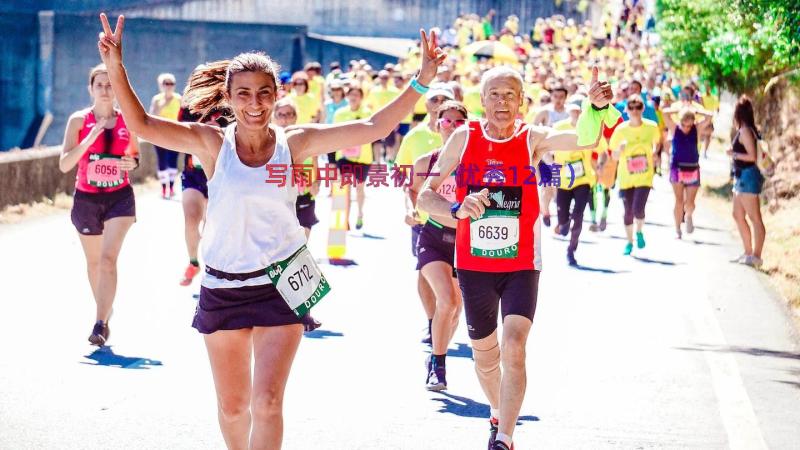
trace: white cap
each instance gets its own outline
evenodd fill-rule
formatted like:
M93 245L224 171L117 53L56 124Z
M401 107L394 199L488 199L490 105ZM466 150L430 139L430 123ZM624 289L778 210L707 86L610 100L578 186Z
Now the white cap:
M430 99L439 96L443 96L452 101L455 97L452 87L447 83L436 82L438 83L432 83L429 89L426 94L426 99Z

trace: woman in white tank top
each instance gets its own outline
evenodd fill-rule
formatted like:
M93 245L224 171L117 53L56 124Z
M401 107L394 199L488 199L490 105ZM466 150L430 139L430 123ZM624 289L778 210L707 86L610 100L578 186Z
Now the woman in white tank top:
M284 165L301 164L306 158L379 140L392 131L409 112L433 79L446 54L436 46L436 35L421 33L422 66L419 75L401 95L367 119L335 124L309 124L287 128L285 133L269 123L277 96L276 65L266 54L244 53L231 60L209 63L192 73L184 99L193 112L204 114L217 107L226 106L233 112L235 123L224 130L209 124L172 121L147 114L129 84L122 62L122 31L125 19L120 17L113 33L105 15L100 15L104 31L98 44L101 57L107 66L112 85L130 130L155 145L187 153L199 159L208 178L209 200L203 240L203 253L207 267L193 325L204 335L216 387L220 427L228 448L280 448L283 434L282 408L284 389L303 330L298 313L289 304L292 299L282 289L284 264L292 264L296 255L304 256L305 235L295 215L296 186L266 182L270 171ZM251 353L254 357L254 369L251 375Z

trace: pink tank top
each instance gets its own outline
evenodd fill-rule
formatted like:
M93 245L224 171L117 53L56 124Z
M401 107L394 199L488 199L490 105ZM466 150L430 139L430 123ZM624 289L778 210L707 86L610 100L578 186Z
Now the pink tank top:
M117 111L116 126L112 129L105 129L90 146L88 150L79 161L75 186L77 190L89 193L104 193L116 191L130 185L128 173L119 169L119 164L121 157L127 155L131 137L121 114ZM82 141L91 131L97 122L93 113L89 108L84 117L84 122L78 136L78 142Z

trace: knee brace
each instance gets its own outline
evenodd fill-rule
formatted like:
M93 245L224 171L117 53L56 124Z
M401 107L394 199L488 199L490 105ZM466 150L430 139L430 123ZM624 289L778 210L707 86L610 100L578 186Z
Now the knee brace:
M497 344L489 350L480 350L473 348L473 357L475 364L476 371L480 375L487 375L497 370L499 370L501 357L499 344Z

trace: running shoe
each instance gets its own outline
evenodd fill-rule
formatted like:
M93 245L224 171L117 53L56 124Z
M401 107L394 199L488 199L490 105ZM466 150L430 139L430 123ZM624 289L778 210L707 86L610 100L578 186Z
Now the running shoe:
M578 264L574 255L574 252L568 249L567 254L567 260L569 265L572 266L577 266Z
M546 227L550 227L551 223L550 219L550 215L543 215L542 218L542 220L544 224Z
M363 226L363 217L358 217L356 223L356 227L355 225L356 230L360 230Z
M425 333L423 338L420 343L431 345L432 343L431 331L429 327L426 327L424 333Z
M561 235L562 236L567 236L569 232L569 223L561 225L557 225L556 228L557 234Z
M513 450L514 448L513 443L512 443L511 447L510 447L504 443L505 442L495 440L495 441L492 447L490 447L490 450Z
M317 321L309 312L302 317L301 321L304 327L304 332L311 332L315 330L321 326L321 322Z
M108 326L102 321L97 321L94 326L91 334L88 339L91 344L97 346L104 346L110 334L110 330Z
M636 236L637 248L641 249L645 247L646 243L645 242L644 237L642 232L636 232Z
M166 187L167 186L163 184L161 185L162 189L162 199L167 199Z
M426 382L426 389L429 391L439 392L447 389L446 374L445 367L438 367L430 369Z
M599 229L597 223L592 222L589 228L589 230L593 232L597 232Z
M169 199L171 199L175 197L175 195L174 188L170 187L169 192Z
M622 254L626 255L626 256L631 254L633 249L633 244L632 242L628 242L625 247L624 253Z
M734 263L744 263L744 262L748 255L746 254L742 254L735 258L730 260L729 262Z
M605 231L607 224L607 220L604 216L600 221L599 228L600 231Z
M185 270L183 278L180 282L180 286L189 286L192 282L193 278L198 274L200 270L199 266L196 266L190 263Z
M691 215L686 215L685 220L686 226L686 230L687 234L689 234L693 233L694 229L693 220Z
M499 427L499 420L493 417L491 417L489 421L490 425L490 437L488 445L488 449L491 450L493 447Z
M758 269L760 268L763 263L762 259L754 255L748 255L743 258L743 259L741 263L748 266Z

